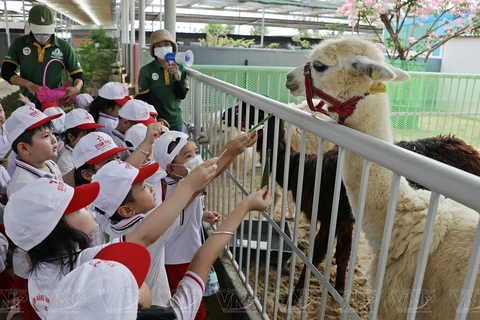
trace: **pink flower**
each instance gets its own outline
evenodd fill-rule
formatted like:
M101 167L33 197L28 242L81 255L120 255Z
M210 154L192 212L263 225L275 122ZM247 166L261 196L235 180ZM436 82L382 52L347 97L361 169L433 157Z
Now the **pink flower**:
M409 43L412 44L416 42L416 41L415 37L409 37L408 40Z
M363 2L365 6L369 7L373 7L376 3L376 1L374 0L366 0Z

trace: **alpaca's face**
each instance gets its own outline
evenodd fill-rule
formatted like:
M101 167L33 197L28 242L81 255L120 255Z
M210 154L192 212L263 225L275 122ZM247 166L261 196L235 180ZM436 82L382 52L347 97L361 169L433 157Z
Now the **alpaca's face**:
M325 41L315 47L308 59L311 64L311 77L313 86L340 100L345 100L355 96L364 94L374 82L401 81L406 81L409 77L406 73L398 69L383 63L383 56L380 50L372 43L368 41L355 38L339 38ZM305 86L304 67L303 65L287 73L286 86L294 96L306 96Z

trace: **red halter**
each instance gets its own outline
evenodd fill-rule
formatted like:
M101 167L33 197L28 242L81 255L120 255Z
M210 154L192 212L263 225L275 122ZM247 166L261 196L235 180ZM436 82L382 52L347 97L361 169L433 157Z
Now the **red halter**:
M304 67L305 87L306 91L307 103L310 109L315 112L320 112L328 116L331 116L322 108L326 102L332 105L328 107L328 111L337 113L339 117L338 122L339 124L343 124L346 118L352 115L355 109L358 102L366 97L370 93L367 93L363 96L359 96L353 97L344 102L342 102L332 97L321 90L314 87L312 82L311 75L311 62L307 62ZM315 95L316 96L323 100L314 106L312 99Z

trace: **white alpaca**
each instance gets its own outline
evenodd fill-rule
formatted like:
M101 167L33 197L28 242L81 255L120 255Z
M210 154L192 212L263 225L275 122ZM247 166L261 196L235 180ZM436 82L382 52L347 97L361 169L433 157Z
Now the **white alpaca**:
M479 218L478 213L470 209L442 196L439 203L433 238L422 288L434 298L417 314L416 319L454 319L459 293L462 288L474 237ZM410 77L402 71L384 63L382 53L373 43L355 38L342 38L324 41L314 49L309 58L312 65L312 82L314 87L341 101L365 94L371 85L381 85L381 82L406 80ZM430 197L430 191L412 189L402 176L393 230L388 256L379 312L379 319L405 319L408 299L402 310L397 309L400 296L406 292L410 293L413 283ZM372 262L372 272L370 280L375 279L389 196L392 174L389 170L372 163L369 180L362 228L370 246L376 257ZM358 103L352 115L345 120L346 126L391 143L393 142L390 124L390 110L387 95L382 93L368 95ZM350 152L346 152L344 164L344 181L352 209L356 213L358 200L363 158ZM303 66L288 73L286 85L294 95L305 95ZM467 319L480 319L480 312L470 312ZM480 288L478 280L475 288Z

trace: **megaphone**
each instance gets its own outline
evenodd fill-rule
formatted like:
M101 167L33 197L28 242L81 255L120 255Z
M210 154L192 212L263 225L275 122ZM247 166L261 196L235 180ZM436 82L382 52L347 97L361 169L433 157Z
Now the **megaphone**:
M167 53L165 56L165 60L168 62L174 62L178 64L183 64L187 66L188 67L192 66L194 61L194 56L192 51L190 50L185 51L187 52L175 52Z

